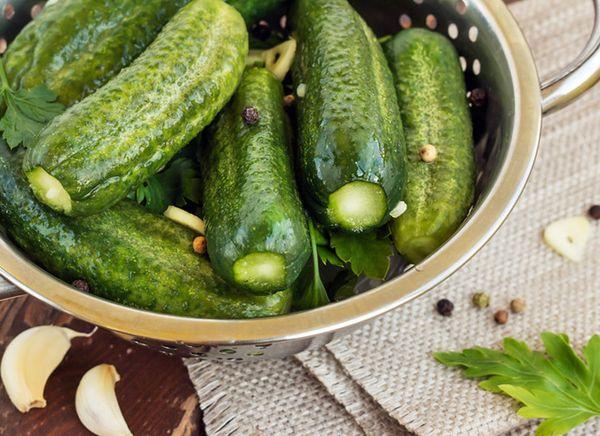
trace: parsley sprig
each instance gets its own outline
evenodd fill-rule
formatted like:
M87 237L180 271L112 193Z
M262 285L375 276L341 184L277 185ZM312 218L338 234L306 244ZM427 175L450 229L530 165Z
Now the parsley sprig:
M178 157L171 161L165 170L151 177L136 189L132 196L138 203L143 205L152 212L160 214L166 210L168 206L173 205L180 207L186 206L190 202L200 204L200 191L201 183L200 176L197 164L190 157Z
M546 332L541 335L546 350L546 354L530 350L526 344L511 338L506 338L503 343L504 351L477 347L458 352L435 353L434 357L440 362L446 365L463 367L465 376L469 378L486 378L478 385L488 391L508 395L524 405L518 412L522 417L529 418L545 419L537 429L536 434L541 436L562 435L591 418L600 416L600 335L594 335L583 349L583 359L574 351L566 335Z
M389 235L379 235L375 232L364 234L354 234L339 232L322 233L313 222L309 220L309 225L312 253L312 268L303 275L307 276L308 272L312 272L312 279L299 280L297 285L302 292L300 297L295 304L295 308L299 310L305 310L322 306L330 302L330 294L337 301L353 295L358 276L364 276L377 279L385 279L390 266L390 259L394 252ZM338 275L347 272L340 283L330 283L325 287L320 274L320 263L324 266L329 265L343 269Z
M330 300L326 289L320 276L319 265L318 242L322 242L326 239L318 230L311 220L309 220L309 230L312 253L312 278L302 291L303 291L301 296L295 303L295 308L299 310L307 310L323 306L329 304Z
M64 106L56 101L57 95L44 85L39 85L31 89L19 89L15 91L11 87L6 74L2 60L0 58L0 94L6 107L6 111L0 121L0 130L10 149L13 149L21 144L25 147L29 147L45 124L64 111Z

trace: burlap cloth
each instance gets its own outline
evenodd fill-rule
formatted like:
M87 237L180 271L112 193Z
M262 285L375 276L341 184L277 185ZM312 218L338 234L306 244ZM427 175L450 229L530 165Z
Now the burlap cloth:
M474 381L465 380L459 371L446 368L434 361L430 352L440 350L456 350L475 345L496 346L503 337L511 335L539 348L539 333L545 330L568 333L578 348L600 329L600 257L597 252L600 240L597 225L584 262L576 264L564 260L541 244L540 232L546 224L558 218L583 213L589 204L600 201L600 86L569 108L546 119L539 157L524 196L506 223L489 244L459 272L434 291L321 350L302 354L286 360L235 364L220 364L187 360L190 375L198 391L208 435L251 434L400 434L406 430L420 434L531 434L536 423L526 422L514 414L518 404L509 399L480 390ZM542 76L560 67L582 47L591 28L593 11L589 0L524 0L511 6L533 49ZM526 313L511 318L505 326L496 326L491 316L495 308L503 308L515 297L525 298L527 305ZM483 290L492 295L492 308L479 311L470 306L470 294ZM444 318L434 313L434 303L444 296L457 305L452 318ZM600 434L600 420L593 420L575 431L579 434Z

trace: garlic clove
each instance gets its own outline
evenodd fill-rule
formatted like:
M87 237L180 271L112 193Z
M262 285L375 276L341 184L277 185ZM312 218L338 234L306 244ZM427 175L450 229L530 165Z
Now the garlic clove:
M265 62L265 67L270 71L282 82L290 70L293 64L297 48L297 42L293 38L288 40L270 49L263 52L263 58Z
M404 201L400 201L390 212L390 216L393 218L397 218L404 214L407 210L407 205Z
M544 230L543 239L547 245L558 253L566 258L579 263L584 257L586 245L591 233L591 225L585 217L579 216L559 220L551 224Z
M75 401L77 415L85 427L91 432L99 436L111 436L132 435L122 414L115 393L115 385L121 378L113 365L102 364L89 370L82 378L77 389Z
M200 234L204 236L206 227L204 222L201 218L175 206L169 206L164 213L165 217Z
M71 346L71 340L77 337L90 337L96 329L89 333L82 333L63 327L48 325L31 328L22 332L11 341L5 351L0 364L0 375L7 393L11 401L19 411L23 413L27 412L32 408L44 408L46 404L43 394L46 383L51 374L61 362Z

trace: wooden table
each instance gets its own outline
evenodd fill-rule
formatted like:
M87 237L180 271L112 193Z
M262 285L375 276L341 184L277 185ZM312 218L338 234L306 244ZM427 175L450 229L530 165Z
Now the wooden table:
M156 435L161 434L188 435L204 433L196 395L185 368L180 359L168 357L128 343L105 331L98 331L91 339L74 339L72 348L64 361L50 378L45 394L48 404L45 409L35 409L26 414L19 413L11 404L2 386L0 384L0 434L61 436L66 434L70 436L91 434L80 424L75 412L74 397L78 381L86 370L100 363L110 363L115 365L122 378L117 385L117 394L124 416L134 434ZM64 325L90 332L92 326L67 316L32 298L28 297L0 303L0 354L14 336L23 330L35 325L52 324ZM510 3L520 0L504 0Z
M203 433L197 397L181 359L166 356L126 342L103 330L99 330L89 339L81 338L73 340L73 345L63 362L51 376L46 386L45 395L48 406L43 409L35 409L23 415L14 408L0 383L0 435L24 435L71 436L91 434L81 425L76 415L74 401L77 384L87 370L101 363L109 363L115 365L122 378L117 385L117 394L124 416L134 434L139 435L194 435ZM67 326L80 331L91 331L93 326L52 309L47 305L31 297L24 297L0 303L0 355L14 336L32 326L50 324Z

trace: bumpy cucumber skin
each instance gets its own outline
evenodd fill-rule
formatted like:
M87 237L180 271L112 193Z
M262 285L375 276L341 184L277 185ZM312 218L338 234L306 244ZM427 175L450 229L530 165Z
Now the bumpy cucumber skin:
M278 14L283 14L290 0L224 0L229 4L238 10L249 26L261 20L266 20L274 17Z
M349 182L360 180L379 184L386 193L389 211L401 200L405 179L405 143L392 76L380 46L371 30L345 0L298 0L292 9L291 18L299 46L293 70L294 86L306 85L306 95L298 100L298 119L299 167L305 199L320 221L329 226L335 226L327 213L329 195Z
M269 72L261 67L247 70L234 97L210 131L206 152L202 158L204 181L204 214L209 255L216 271L230 283L240 286L234 279L233 266L235 261L251 253L269 252L281 254L285 260L285 287L290 286L297 278L310 256L310 244L306 217L296 187L291 163L286 116L283 109L283 92L281 83ZM241 116L245 107L255 107L261 118L256 125L247 125ZM279 290L261 286L254 286L246 290L258 293L268 293Z
M191 244L194 234L164 218L152 214L136 204L125 201L106 211L92 217L78 218L67 217L52 211L37 201L30 190L20 168L22 155L11 156L3 142L0 146L0 218L5 228L18 245L45 268L68 282L83 278L89 283L94 294L128 306L163 313L193 317L226 319L251 318L278 315L288 312L291 304L291 291L287 290L268 296L259 296L234 289L218 277L207 260L192 251Z
M407 204L407 211L392 223L392 228L396 247L410 262L417 263L433 252L451 236L466 217L473 202L475 181L475 164L472 134L472 124L466 98L465 82L456 51L450 41L442 35L423 29L413 29L402 32L385 44L384 48L395 77L408 150L407 157L408 181L404 200ZM433 163L426 163L421 160L419 151L426 143L436 146L438 157Z
M219 0L193 0L172 18L155 40L136 60L100 89L54 119L41 133L34 146L28 149L24 163L25 173L41 167L60 182L71 197L72 203L71 215L84 216L100 212L117 203L143 181L158 171L184 146L188 143L212 120L234 93L243 72L248 46L248 36L243 19L235 9Z
M59 95L59 100L66 106L80 100L104 84L120 70L136 59L154 39L165 24L188 0L165 1L161 0L61 0L47 6L38 17L27 25L10 45L4 58L5 68L14 87L31 88L43 83ZM80 52L80 56L73 55Z

